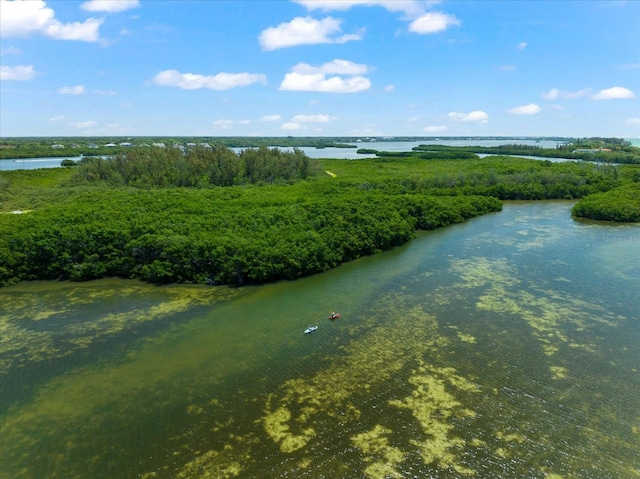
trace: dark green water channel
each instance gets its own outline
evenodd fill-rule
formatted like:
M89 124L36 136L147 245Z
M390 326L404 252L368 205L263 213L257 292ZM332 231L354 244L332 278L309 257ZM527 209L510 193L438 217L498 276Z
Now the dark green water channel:
M130 281L110 280L87 283L25 283L0 290L0 477L5 478L422 478L640 478L640 227L577 222L570 219L570 202L507 204L504 211L423 235L402 248L347 264L335 270L298 281L246 288L176 286L156 287ZM343 317L333 322L324 318L334 309ZM302 331L313 323L320 329L307 336Z

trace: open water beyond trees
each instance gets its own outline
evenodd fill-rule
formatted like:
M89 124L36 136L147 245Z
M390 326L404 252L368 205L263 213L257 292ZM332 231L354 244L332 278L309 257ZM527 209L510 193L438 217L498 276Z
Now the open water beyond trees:
M570 218L571 202L508 203L503 211L420 236L407 245L308 278L257 287L152 286L132 281L104 280L86 283L23 283L0 290L0 418L0 477L5 478L357 478L640 478L640 296L640 226L577 222ZM334 322L324 318L334 309L343 315ZM314 323L320 328L305 336L303 330Z

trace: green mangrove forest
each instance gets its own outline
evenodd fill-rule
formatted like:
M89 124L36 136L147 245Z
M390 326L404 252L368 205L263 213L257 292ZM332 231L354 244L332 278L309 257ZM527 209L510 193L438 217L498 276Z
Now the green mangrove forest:
M480 158L462 150L457 157L425 157L423 152L356 160L311 160L301 150L285 151L264 146L234 152L225 146L196 146L189 149L132 147L106 158L88 157L72 167L31 170L0 171L0 286L27 280L87 280L106 277L136 278L155 283L258 284L322 272L348 261L402 244L414 237L416 231L438 228L501 209L503 200L582 199L574 206L573 215L618 221L640 221L640 166L587 162L555 162L496 156Z

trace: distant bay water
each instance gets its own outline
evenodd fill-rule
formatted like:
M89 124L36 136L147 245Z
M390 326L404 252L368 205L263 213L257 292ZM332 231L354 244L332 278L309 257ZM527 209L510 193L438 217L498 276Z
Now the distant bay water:
M552 140L518 139L483 139L474 138L472 139L439 139L415 141L363 141L351 143L355 148L345 148L327 147L323 148L309 147L298 148L311 158L319 159L323 158L332 159L356 159L375 158L374 154L360 154L356 152L360 149L368 149L382 151L399 152L410 151L415 147L421 145L470 146L492 147L507 144L518 144L538 146L542 148L554 148L563 142ZM68 159L75 161L81 160L83 156L57 157L8 159L0 160L0 171L13 170L19 170L60 167L63 160ZM627 138L633 145L640 147L640 138ZM292 151L293 147L279 147L283 151ZM246 148L231 148L234 152L239 152ZM525 156L534 159L535 157Z

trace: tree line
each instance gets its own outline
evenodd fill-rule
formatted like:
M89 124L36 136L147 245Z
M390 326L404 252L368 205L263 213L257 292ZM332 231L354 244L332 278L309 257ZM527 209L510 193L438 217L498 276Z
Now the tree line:
M407 152L395 152L381 151L374 149L361 148L357 150L357 154L375 154L377 157L406 158L410 157L424 159L447 159L451 160L464 159L475 159L479 157L474 152L461 150L456 147L451 147L451 149L444 149L438 148L426 150L415 147L413 151Z
M389 195L382 191L362 191L355 187L334 189L329 187L294 185L202 189L186 188L143 189L126 187L116 188L75 188L71 197L22 215L0 215L0 284L6 285L22 280L45 279L85 280L110 276L141 279L157 283L188 282L219 284L248 284L294 278L327 270L341 263L404 243L413 237L416 229L433 229L502 208L499 199L479 196L437 197L418 194L406 195Z
M345 162L341 160L323 160L326 168L339 173L345 172L354 183L365 189L380 189L403 192L411 191L439 195L475 195L490 196L505 200L571 199L583 197L590 194L610 190L619 184L620 166L590 163L541 161L509 157L494 157L448 160L440 159L428 160L412 157L400 158L382 157L380 158Z
M195 147L185 151L175 148L134 148L107 158L93 157L83 159L78 165L68 184L75 185L94 183L100 183L112 186L160 187L187 187L228 186L259 183L294 182L318 174L317 162L311 159L299 149L295 149L291 152L264 147L244 149L238 154L226 147L216 146L214 147Z

